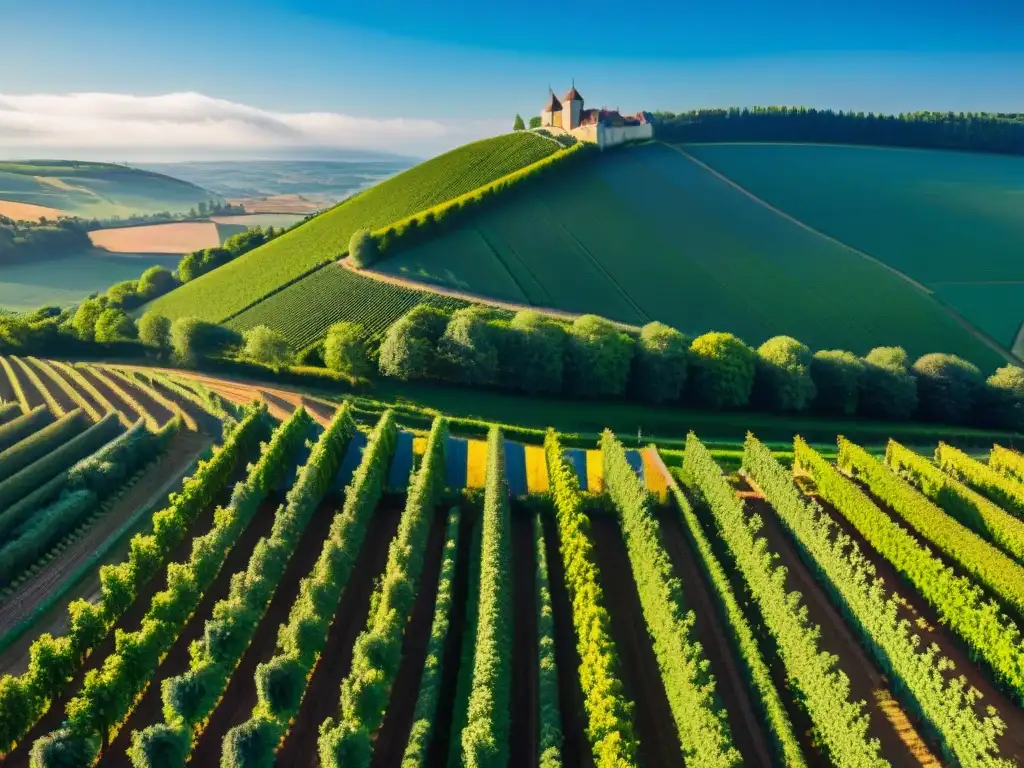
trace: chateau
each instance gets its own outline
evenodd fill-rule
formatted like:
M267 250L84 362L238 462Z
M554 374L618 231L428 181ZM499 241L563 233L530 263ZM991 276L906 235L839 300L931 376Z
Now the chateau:
M561 129L580 140L596 143L601 149L630 141L649 139L653 137L653 118L648 112L640 112L635 115L624 116L616 109L584 109L584 100L574 85L561 102L549 88L549 99L541 112L541 127Z

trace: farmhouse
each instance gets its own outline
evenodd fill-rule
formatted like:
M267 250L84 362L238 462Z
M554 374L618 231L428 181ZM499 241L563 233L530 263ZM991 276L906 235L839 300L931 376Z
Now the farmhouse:
M572 89L560 101L550 89L548 99L541 113L541 126L547 128L559 128L581 140L596 143L601 149L630 141L653 138L653 117L647 112L624 116L616 109L584 109L584 99L573 84Z

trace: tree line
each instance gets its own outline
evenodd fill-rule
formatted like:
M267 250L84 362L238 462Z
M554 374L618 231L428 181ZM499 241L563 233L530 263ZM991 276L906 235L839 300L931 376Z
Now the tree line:
M655 113L657 138L674 142L728 142L751 141L829 143L979 151L1008 154L1024 154L1024 113L982 113L916 112L893 115L825 110L801 107L769 107L702 109L676 113L668 112Z
M61 218L55 221L45 220L35 222L19 221L0 215L0 266L8 265L77 252L92 247L88 234L89 228L77 218Z

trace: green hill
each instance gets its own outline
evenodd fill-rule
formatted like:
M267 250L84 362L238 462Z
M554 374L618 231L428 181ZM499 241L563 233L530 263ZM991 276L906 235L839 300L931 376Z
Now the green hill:
M68 161L20 161L16 162L0 162L0 200L50 207L71 215L104 219L162 212L186 213L201 202L222 201L219 195L195 185L166 175L115 164Z
M505 135L468 144L410 169L342 203L308 223L155 301L149 308L171 317L194 315L213 321L227 320L312 269L340 258L347 250L351 235L360 228L372 229L381 227L475 189L558 151L560 146L552 140L530 133ZM307 313L316 309L306 306Z

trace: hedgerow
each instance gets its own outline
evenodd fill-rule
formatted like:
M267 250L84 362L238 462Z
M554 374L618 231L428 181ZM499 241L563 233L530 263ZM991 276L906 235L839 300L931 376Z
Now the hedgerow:
M953 665L933 647L925 649L920 636L911 634L911 625L899 616L900 597L887 586L850 536L842 532L819 505L802 497L788 473L767 448L748 433L744 449L743 468L763 492L794 539L802 555L857 632L863 644L893 682L894 691L909 710L925 722L930 733L940 742L945 759L958 766L1009 766L1013 763L998 758L997 738L1005 729L1005 723L997 716L978 717L974 709L982 694L962 681L946 681L942 671Z
M40 761L38 756L55 750L54 744L103 752L156 674L158 667L216 578L227 556L275 484L286 474L292 455L303 437L309 420L300 408L276 430L269 443L262 445L260 459L250 467L246 479L236 485L229 504L217 510L211 531L193 540L191 556L187 562L169 564L167 570L167 588L155 595L138 631L117 634L114 653L105 659L102 666L87 673L80 693L68 703L65 729L38 739L32 750L33 761L43 768L60 766L60 761ZM266 419L265 405L258 409Z
M923 537L931 542L951 560L959 565L1012 609L1018 618L1024 617L1024 569L1010 558L957 521L911 486L902 478L864 450L840 436L837 463L840 468L854 473L866 483L872 492L908 523Z
M97 366L89 365L86 369L103 384L135 413L136 418L143 418L151 430L157 430L160 426L156 419L130 392L119 385L112 377L107 375L105 371Z
M778 648L791 684L810 716L816 736L833 764L852 766L888 766L879 754L879 741L868 737L869 720L863 702L851 703L849 678L836 664L836 657L818 648L820 629L808 621L806 612L797 595L785 592L784 572L779 570L778 555L769 551L764 540L757 535L762 523L758 515L748 515L743 502L728 483L709 452L691 431L687 437L684 465L687 480L699 491L714 517L718 533L730 551Z
M183 482L181 491L171 495L169 507L153 515L154 534L137 534L131 541L129 559L117 565L105 565L100 568L101 598L96 604L79 598L68 605L69 631L56 639L46 632L28 649L32 661L27 672L19 676L7 675L0 678L0 753L7 753L49 708L51 701L75 675L86 655L106 634L137 597L141 588L162 566L174 546L185 536L189 526L223 486L243 458L255 444L265 425L263 410L251 407L244 419L225 435L224 441L207 461L200 461L194 474Z
M130 377L120 370L104 366L103 370L108 376L118 380L125 386L138 389L181 419L188 430L193 431L198 431L198 425L193 417L181 408L179 404L163 395L154 387L147 384L141 379Z
M23 439L0 453L0 485L9 478L39 459L45 456L72 438L85 431L89 425L89 420L82 411L77 409ZM5 503L0 503L0 508L6 507Z
M628 462L624 448L611 431L605 429L600 440L604 470L604 487L617 508L635 582L679 738L686 764L694 766L738 766L742 763L740 754L734 746L725 711L716 693L716 682L703 649L696 637L696 615L687 607L683 585L674 574L673 566L663 545L658 524L654 516L653 499Z
M907 479L925 495L962 524L992 543L1019 562L1024 559L1024 522L1005 511L939 468L928 459L913 452L891 439L886 450L886 464Z
M111 402L93 385L91 381L78 370L69 364L54 359L49 362L72 381L77 387L85 391L99 406L103 413L118 412ZM122 422L128 427L131 423L127 416L122 415Z
M250 719L225 733L221 764L223 768L271 765L275 753L299 710L309 678L322 653L337 605L347 583L357 553L362 546L369 520L384 491L389 463L397 439L393 412L386 411L370 435L360 464L346 490L343 508L334 518L320 555L309 574L303 579L288 619L279 632L277 653L271 660L258 666L255 675L257 702Z
M538 653L538 670L539 768L562 768L562 717L559 704L559 689L555 647L555 628L545 541L541 519L539 513L532 517L536 568L535 575L535 601L537 613Z
M1024 483L998 471L991 463L987 465L972 458L963 452L947 444L940 442L936 450L935 460L942 469L960 481L979 490L1006 510L1024 518ZM998 456L998 451L993 450L992 456ZM996 468L1000 459L996 458Z
M25 361L17 357L12 356L11 359L22 371L30 382L40 394L47 406L55 416L60 417L64 416L66 411L54 397L43 383L34 369L28 366Z
M428 646L409 738L402 760L401 768L426 768L428 751L434 735L440 691L444 674L444 657L451 621L453 583L457 561L461 515L457 506L449 511L446 528L443 558L439 577L435 609Z
M997 471L1018 481L1024 483L1024 455L1012 450L995 445L990 452L989 462L989 466Z
M447 422L438 416L432 425L422 463L408 490L405 508L397 534L390 544L387 564L382 578L371 600L372 611L366 627L355 642L350 671L341 686L339 719L329 718L320 725L318 747L322 768L370 766L373 737L383 720L400 663L403 637L416 600L427 540L436 504L444 488L445 450L448 434Z
M574 469L566 462L558 436L552 429L544 439L551 495L554 500L561 555L565 564L565 582L571 605L580 664L579 673L587 720L586 731L597 768L627 768L636 764L637 744L632 720L633 704L625 695L618 674L618 653L610 633L610 618L604 604L604 596L598 580L598 571L589 534L589 521L584 512L578 477Z
M129 755L135 768L161 768L165 766L183 766L225 691L231 678L246 652L310 520L327 492L355 429L350 408L344 404L321 435L288 493L286 501L276 512L271 534L257 542L246 568L232 579L229 595L214 605L201 638L192 646L189 671L162 681L163 722L133 733ZM297 439L301 439L312 420L302 408L294 416Z
M502 768L507 765L509 754L512 645L512 600L511 525L508 488L505 473L504 435L495 425L489 432L487 444L487 472L481 528L479 614L473 663L473 673L466 725L461 736L463 763L469 768Z
M0 367L3 373L7 378L14 393L16 401L20 404L23 411L28 412L31 410L31 406L24 390L20 382L8 360L0 355Z
M45 406L41 405L28 412L23 413L0 427L0 451L4 451L54 421L53 415Z
M98 421L102 415L98 409L75 388L70 385L65 378L60 375L48 361L39 359L32 356L27 356L27 360L46 375L57 387L81 409L88 414L93 421Z
M854 483L843 475L798 437L794 443L794 467L810 473L822 497L847 519L866 541L893 565L936 611L941 621L952 629L971 650L974 657L983 660L993 672L997 681L1010 691L1018 702L1024 703L1024 640L1017 625L1003 613L998 605L967 577L960 576L879 507Z

